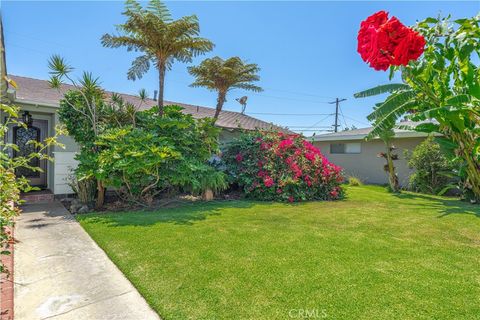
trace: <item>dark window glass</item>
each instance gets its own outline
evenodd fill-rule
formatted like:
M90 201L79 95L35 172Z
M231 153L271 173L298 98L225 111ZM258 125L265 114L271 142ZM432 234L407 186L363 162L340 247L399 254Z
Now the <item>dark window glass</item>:
M345 144L341 143L337 144L330 144L330 153L333 154L341 154L345 153Z

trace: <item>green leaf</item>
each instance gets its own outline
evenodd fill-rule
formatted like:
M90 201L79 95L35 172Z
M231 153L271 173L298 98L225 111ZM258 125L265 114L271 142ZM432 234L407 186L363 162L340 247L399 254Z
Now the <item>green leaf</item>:
M391 93L400 90L407 90L411 88L408 85L404 84L396 83L398 84L390 84L382 85L369 89L354 94L355 99L356 98L360 98L378 95L386 93Z
M414 131L429 133L435 132L439 132L439 126L438 124L430 123L422 123L413 128L416 130Z
M446 100L446 104L449 106L456 106L460 107L464 104L465 104L471 101L471 99L469 95L465 94L461 94L453 97Z
M387 98L384 103L379 106L370 114L366 117L370 121L374 121L379 118L383 117L399 107L409 101L415 96L414 92L409 90L410 91L403 91L396 93L394 93Z
M390 112L375 120L375 124L373 129L367 137L370 138L380 135L387 130L391 130L394 126L397 119L406 112L410 110L416 106L416 101L409 101L401 105L399 105L394 108L390 110Z

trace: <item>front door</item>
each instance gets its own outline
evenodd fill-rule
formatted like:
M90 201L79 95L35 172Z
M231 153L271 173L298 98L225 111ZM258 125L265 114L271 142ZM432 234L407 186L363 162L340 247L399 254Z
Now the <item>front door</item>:
M20 126L12 125L6 138L18 146L18 151L13 149L13 157L20 156L27 156L34 152L38 152L38 148L33 144L28 142L32 140L40 142L46 138L48 128L48 124L47 120L38 120L34 119L31 126L27 128ZM26 168L19 168L16 172L17 176L23 176L27 178L32 186L43 188L47 188L47 160L42 160L35 158L28 164L33 167L38 167L42 169L42 171L37 171Z

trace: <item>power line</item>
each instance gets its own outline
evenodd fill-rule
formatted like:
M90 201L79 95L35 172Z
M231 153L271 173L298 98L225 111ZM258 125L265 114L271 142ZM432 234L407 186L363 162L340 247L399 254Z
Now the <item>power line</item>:
M324 129L319 130L315 129L300 129L302 130L297 130L295 131L300 131L305 132L303 131L316 132L333 132L333 130L329 129L330 130Z
M306 128L312 128L316 126L317 125L331 116L333 115L331 114L328 115L324 118L323 118L312 125Z
M265 89L273 91L288 93L297 95L301 95L315 97L328 99L332 99L334 97L328 96L324 96L313 94L308 93L291 91L287 90L277 89L266 87L265 88Z
M251 94L258 96L271 98L283 100L288 100L293 101L304 102L315 103L328 104L328 102L326 101L321 101L311 100L292 98L284 97L268 95L256 93L248 93Z
M327 115L330 116L335 114L333 113L329 114L325 113L316 114L310 113L271 113L253 112L248 112L247 115L249 114L252 115L272 115L291 116L323 116Z
M345 127L345 128L349 128L348 127L345 117L341 108L340 106L339 108L340 114L341 114L344 121Z
M372 124L368 123L361 121L358 120L350 117L349 116L345 116L345 118L349 119L358 123L360 123L364 125L371 126L371 125Z
M285 127L292 128L299 128L299 129L303 128L308 129L312 129L317 128L315 129L326 128L331 128L331 126L320 126L316 127L300 126L288 126L288 125Z

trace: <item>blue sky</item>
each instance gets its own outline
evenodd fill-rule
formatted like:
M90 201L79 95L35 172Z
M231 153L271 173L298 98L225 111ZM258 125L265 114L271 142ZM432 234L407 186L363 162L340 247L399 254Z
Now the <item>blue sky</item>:
M367 115L378 98L357 100L352 97L355 92L389 81L387 73L374 71L362 61L356 51L356 36L360 21L378 10L387 10L408 26L425 17L451 13L454 18L476 15L480 10L479 2L444 2L440 1L422 2L348 2L344 1L330 2L298 2L194 1L166 2L175 18L185 15L195 14L199 17L202 36L210 39L217 45L213 51L194 60L193 64L197 64L205 58L217 55L223 57L238 56L261 67L261 80L258 84L266 90L259 94L242 91L232 91L225 106L227 110L240 111L240 106L234 99L246 95L250 98L246 112L258 118L296 129L307 128L304 135L311 135L317 128L333 125L334 106L327 103L338 97L348 99L340 105L344 116L340 117L342 126L368 127ZM132 60L138 55L123 48L115 49L103 48L99 40L102 34L114 31L114 25L122 23L126 19L121 15L124 5L121 1L46 2L2 1L2 14L4 23L8 73L43 79L48 79L47 59L53 54L61 54L79 71L87 70L100 77L103 86L108 90L136 94L140 88L145 88L151 95L158 86L156 70L152 70L141 79L134 82L126 79L126 73ZM186 71L187 64L177 63L167 75L165 99L187 103L209 106L215 105L216 94L201 88L188 88L193 79Z

